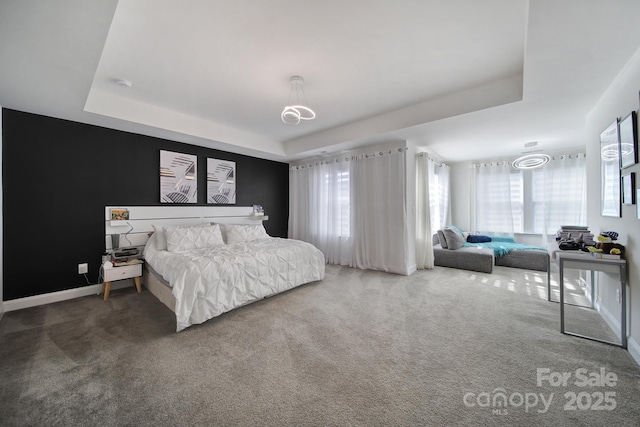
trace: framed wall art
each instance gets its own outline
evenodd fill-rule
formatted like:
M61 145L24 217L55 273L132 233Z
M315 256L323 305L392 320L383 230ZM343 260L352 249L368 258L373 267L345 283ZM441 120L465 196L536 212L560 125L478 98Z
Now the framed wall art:
M638 162L637 121L636 111L634 111L620 121L619 128L619 132L620 146L619 150L620 156L620 168L623 169L636 164Z
M174 203L178 204L197 203L197 156L162 150L160 150L160 199L161 203Z
M622 176L622 200L623 204L628 205L632 205L636 203L635 196L635 173L630 173Z
M235 204L236 200L236 162L207 158L207 204Z
M619 147L618 118L600 134L601 172L601 216L620 217L621 213L620 194L620 170Z

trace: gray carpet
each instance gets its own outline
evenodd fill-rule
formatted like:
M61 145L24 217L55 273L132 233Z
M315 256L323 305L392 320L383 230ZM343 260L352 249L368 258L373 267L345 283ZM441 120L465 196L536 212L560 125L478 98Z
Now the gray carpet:
M107 303L95 296L7 313L0 322L0 425L201 426L309 426L578 425L583 426L638 425L640 418L640 368L623 349L559 333L559 305L546 300L545 274L497 266L493 275L437 267L408 277L327 265L326 279L233 311L208 322L175 334L174 315L146 290L140 295L132 288L113 291ZM611 372L618 378L614 386L576 385L576 371L583 368L586 374ZM572 374L566 386L537 385L537 369ZM504 407L492 398L502 390L510 399ZM577 319L577 323L598 324L597 317ZM592 310L576 309L571 316L591 315ZM539 396L550 402L546 411ZM572 393L581 399L572 404Z

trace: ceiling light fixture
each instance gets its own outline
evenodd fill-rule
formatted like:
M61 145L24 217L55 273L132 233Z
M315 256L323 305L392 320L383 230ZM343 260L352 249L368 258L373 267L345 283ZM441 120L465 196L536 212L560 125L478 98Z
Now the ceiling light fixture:
M124 88L131 88L132 86L132 82L128 80L124 79L115 79L115 83Z
M301 120L313 120L316 116L315 112L309 108L303 88L304 80L301 76L291 76L290 79L291 87L288 105L283 110L281 114L281 118L284 123L290 125L295 125L299 124Z
M542 153L533 153L533 150L530 150L523 155L519 157L512 162L512 166L516 169L526 170L531 169L535 169L541 167L545 165L549 162L551 158L547 155ZM524 144L525 148L530 148L534 147L539 143L535 142L531 142Z

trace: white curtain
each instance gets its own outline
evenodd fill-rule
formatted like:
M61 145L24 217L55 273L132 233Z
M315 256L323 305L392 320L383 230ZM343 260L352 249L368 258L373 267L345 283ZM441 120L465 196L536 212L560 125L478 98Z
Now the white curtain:
M419 153L416 158L416 225L416 265L418 269L434 269L434 259L432 238L431 211L429 196L430 180L429 165L431 162L428 156L424 153Z
M354 251L353 266L364 269L373 269L404 274L408 274L407 268L406 199L406 153L396 151L389 154L368 158L364 156L351 163L354 191L352 195Z
M406 149L402 147L396 149L371 152L354 155L350 154L335 158L290 167L290 192L289 237L312 243L324 253L328 263L346 265L354 267L387 271L402 274L408 274L406 251L407 244L406 201Z
M429 183L429 202L431 213L431 230L437 230L451 224L450 186L450 167L443 163L439 163L430 158L428 173L430 174Z
M586 157L584 153L575 155L560 155L552 157L551 161L543 168L534 170L534 189L542 188L540 192L536 191L534 205L536 210L542 210L541 214L535 213L536 222L535 231L541 233L543 237L543 243L547 243L550 239L562 225L587 225L586 210L587 191L586 184ZM543 180L543 185L537 185L539 180Z
M419 153L416 157L416 261L417 269L433 269L434 261L432 237L433 232L444 227L451 222L450 207L449 172L450 168L446 165L438 163L429 157L427 153Z
M474 208L472 212L472 231L486 233L506 233L512 235L514 231L514 220L512 200L512 193L516 193L520 190L511 176L511 166L507 161L471 165L473 169L471 176L472 180L471 190L472 204Z
M350 234L351 219L350 210L350 183L349 158L318 162L290 168L290 205L288 234L290 238L306 241L313 244L324 253L327 262L331 264L350 265L351 261L352 248Z

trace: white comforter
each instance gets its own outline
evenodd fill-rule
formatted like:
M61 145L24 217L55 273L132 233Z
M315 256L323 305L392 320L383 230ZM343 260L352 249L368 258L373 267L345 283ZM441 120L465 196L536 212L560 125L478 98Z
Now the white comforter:
M323 279L325 272L325 260L323 254L313 245L297 240L274 238L261 239L248 242L216 246L211 248L195 249L177 253L156 250L154 237L153 235L145 249L145 261L172 286L172 292L176 299L177 332L182 330L193 324L198 324L240 306L306 283Z

